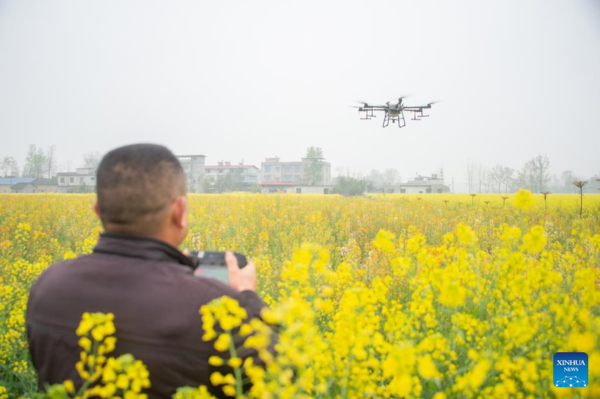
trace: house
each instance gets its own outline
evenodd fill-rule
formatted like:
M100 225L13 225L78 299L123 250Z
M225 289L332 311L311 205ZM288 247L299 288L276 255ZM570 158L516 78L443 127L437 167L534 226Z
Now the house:
M303 194L308 193L330 194L331 190L331 164L320 159L314 159L304 158L300 161L284 162L280 161L279 157L267 158L261 165L261 192L266 193L282 192Z
M93 192L96 186L96 175L94 170L90 168L76 168L75 172L62 172L57 174L58 184L58 192L75 193L89 193Z
M421 176L420 175L405 183L395 185L389 188L386 192L391 193L422 194L437 193L450 193L450 187L444 184L443 175L432 174L431 177Z
M58 185L58 180L57 176L52 178L38 178L34 180L33 185L37 188L36 192L49 193L54 193L63 192L65 191L61 191Z
M182 166L186 179L187 189L189 193L204 193L205 160L206 156L197 154L199 155L180 155L176 156Z
M0 178L0 193L12 193L12 187L15 185L23 183L26 184L31 183L36 179L32 178L27 178L7 177L3 177L5 178Z
M27 183L23 182L15 184L11 188L11 192L14 193L33 193L37 192L36 189L35 185L31 182Z
M281 182L261 182L261 193L280 193L303 194L331 194L331 186L315 185L305 185L292 182L291 183Z
M210 165L205 167L205 192L237 191L250 191L253 187L259 183L260 175L260 169L253 165L247 165L240 163L237 165L233 165L229 162L219 162L218 165Z

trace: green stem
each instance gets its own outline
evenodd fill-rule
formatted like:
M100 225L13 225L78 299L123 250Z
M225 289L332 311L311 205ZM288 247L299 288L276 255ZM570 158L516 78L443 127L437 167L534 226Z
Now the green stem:
M93 362L91 367L90 368L90 377L83 383L81 388L79 390L76 395L76 397L79 397L83 395L83 394L92 382L95 382L90 378L92 378L95 372L98 344L99 343L95 340L94 339L91 355L94 356L94 362Z
M243 393L243 385L242 378L241 367L236 367L238 368L233 368L236 381L236 396L241 397ZM230 331L228 329L227 333L230 337L229 348L230 357L232 358L237 357L237 352L234 345L234 339Z

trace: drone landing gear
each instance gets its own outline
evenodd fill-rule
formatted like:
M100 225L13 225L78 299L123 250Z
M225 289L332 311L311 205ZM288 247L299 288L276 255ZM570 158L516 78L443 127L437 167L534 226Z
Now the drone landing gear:
M403 112L401 112L396 116L392 116L390 117L388 112L386 112L384 116L383 124L382 127L385 127L384 128L388 126L390 121L393 123L398 123L398 128L401 128L407 125L406 124L405 118Z
M376 117L374 114L372 109L368 109L363 112L365 112L365 116L359 119L364 120L369 120Z
M401 128L405 126L406 125L406 121L405 120L403 111L401 111L399 115L397 121L398 119L398 127Z
M422 110L420 111L414 111L413 113L413 117L410 119L415 121L419 121L422 119L420 118L429 117L429 115L424 115Z

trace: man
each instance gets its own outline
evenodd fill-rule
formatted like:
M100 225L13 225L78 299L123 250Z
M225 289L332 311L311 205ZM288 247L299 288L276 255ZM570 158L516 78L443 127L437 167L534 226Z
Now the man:
M184 173L176 157L165 147L148 144L138 144L119 148L109 152L102 160L97 171L97 199L94 209L105 229L92 254L57 263L42 273L31 289L27 311L27 332L32 361L38 373L40 390L47 384L61 383L68 379L81 383L75 368L79 355L78 338L75 331L84 312L112 312L115 316L117 344L114 355L130 353L145 363L150 373L151 387L147 392L150 398L170 398L178 387L205 385L210 387L209 377L212 370L208 363L209 356L217 355L212 342L202 342L203 331L199 308L212 300L224 296L235 298L247 310L249 318L258 317L264 304L256 293L256 270L251 262L243 269L238 268L236 258L229 252L226 257L229 277L229 286L213 279L193 276L193 261L177 249L186 236L188 228L188 211ZM210 388L214 394L222 395L220 388Z

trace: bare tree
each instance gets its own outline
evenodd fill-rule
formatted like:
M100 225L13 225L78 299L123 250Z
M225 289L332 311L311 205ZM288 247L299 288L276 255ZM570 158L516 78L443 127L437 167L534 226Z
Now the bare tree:
M469 161L467 165L467 174L468 190L469 192L473 192L475 187L475 174L476 166L473 162Z
M56 150L54 145L50 145L47 149L46 156L45 154L46 160L46 166L45 171L48 178L51 178L54 173L55 173L56 169L57 160L56 157Z
M93 170L97 170L99 164L101 159L101 157L100 152L96 151L94 152L90 152L83 155L83 166L84 168L88 168Z
M518 183L522 188L526 188L539 193L543 191L547 188L551 178L549 173L550 161L546 155L538 155L526 163L518 174Z
M489 171L489 178L494 185L494 188L498 187L496 192L500 193L501 191L502 184L504 183L504 168L502 165L498 164Z
M535 181L538 192L544 191L547 187L550 180L550 172L549 174L550 163L549 159L546 154L545 156L539 155L532 160L534 165L535 177L534 181Z
M479 165L477 169L477 172L478 192L481 193L483 192L483 188L487 186L487 168L481 165Z
M567 170L562 172L560 180L562 184L561 185L561 192L564 192L573 193L572 182L575 180L573 172L571 170Z
M513 179L514 169L513 169L509 167L504 167L503 174L503 178L506 194L508 191L509 185L511 185Z
M5 156L2 160L0 164L0 169L2 170L4 178L5 177L17 177L19 173L18 166L18 164L15 158L11 156Z
M337 168L336 166L336 176L339 177L343 176L347 176L348 172L348 170L347 168L342 166L338 166Z
M2 160L0 167L2 170L4 178L5 177L9 175L10 167L10 158L9 156L5 156Z
M392 186L398 182L399 180L400 175L398 169L389 168L384 171L383 176L383 183L385 188L388 188Z

